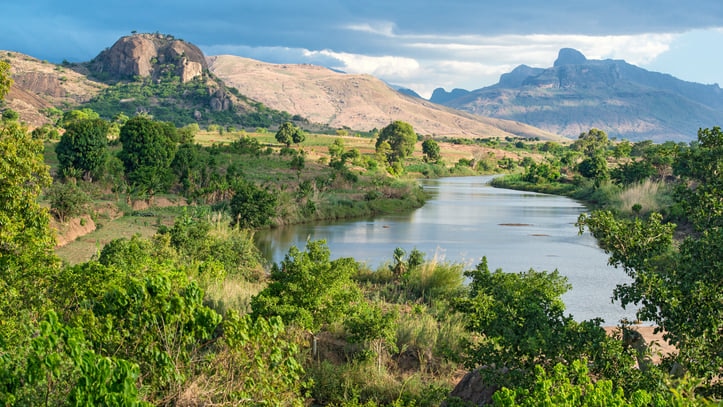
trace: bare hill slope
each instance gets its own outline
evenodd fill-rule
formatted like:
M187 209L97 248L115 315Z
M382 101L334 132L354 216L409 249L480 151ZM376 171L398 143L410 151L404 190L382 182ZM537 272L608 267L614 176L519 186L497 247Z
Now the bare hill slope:
M304 117L315 123L324 124L334 128L347 128L358 130L380 129L397 119L410 123L418 133L440 136L478 138L514 136L558 140L563 137L518 122L476 116L405 95L392 89L383 82L369 75L356 75L340 73L322 67L310 65L272 64L235 56L224 55L208 57L209 69L228 85L237 88L239 92L270 107Z
M8 61L11 67L10 71L14 82L6 99L8 107L18 112L22 120L33 126L38 126L50 122L49 118L42 112L50 107L73 106L88 101L107 85L89 80L86 75L76 72L70 68L40 60L21 53L6 51L0 51L2 58Z

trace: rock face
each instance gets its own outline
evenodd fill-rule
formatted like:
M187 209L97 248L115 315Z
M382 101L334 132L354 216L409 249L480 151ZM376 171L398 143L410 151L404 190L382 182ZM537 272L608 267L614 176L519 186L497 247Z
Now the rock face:
M102 76L117 80L132 78L136 76L157 78L169 74L178 75L184 83L202 75L208 68L205 57L201 50L194 45L165 34L135 34L120 38L112 47L101 52L90 64L91 71Z

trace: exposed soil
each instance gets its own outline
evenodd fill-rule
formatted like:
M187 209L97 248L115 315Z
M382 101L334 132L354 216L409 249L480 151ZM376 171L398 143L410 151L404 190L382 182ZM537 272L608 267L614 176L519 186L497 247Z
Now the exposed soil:
M56 229L56 248L61 247L75 240L80 237L92 232L96 229L96 225L90 215L83 215L83 216L71 219L64 223L60 223L54 220L51 220L51 228Z

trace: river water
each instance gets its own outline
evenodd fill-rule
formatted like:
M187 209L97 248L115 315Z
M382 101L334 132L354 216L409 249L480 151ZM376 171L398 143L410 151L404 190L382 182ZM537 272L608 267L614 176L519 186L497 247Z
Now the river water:
M332 258L350 257L374 267L391 263L393 250L399 246L408 252L415 248L425 253L425 259L436 257L440 261L461 262L471 269L486 255L490 269L502 268L505 272L519 272L531 269L552 271L556 269L567 278L572 287L563 297L568 312L578 321L599 317L604 319L606 325L614 325L623 318L634 319L634 309L624 310L610 299L615 285L629 280L623 272L607 264L608 256L598 247L594 238L588 234L579 235L575 222L586 209L582 204L568 198L543 194L494 188L488 185L491 176L445 178L419 181L432 196L423 207L409 213L380 216L370 219L296 225L256 232L257 244L269 261L280 262L293 244L302 249L307 240L326 239Z

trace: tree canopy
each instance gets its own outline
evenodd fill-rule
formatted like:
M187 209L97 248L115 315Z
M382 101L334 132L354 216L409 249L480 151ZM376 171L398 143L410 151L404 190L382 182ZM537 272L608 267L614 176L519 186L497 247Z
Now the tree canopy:
M305 138L304 132L296 126L291 122L287 121L282 124L276 134L275 137L278 142L284 144L288 147L293 143L296 144L303 142Z
M156 192L167 187L172 180L170 166L175 155L177 146L176 141L175 127L168 123L158 122L143 116L137 116L125 122L120 132L120 140L123 146L118 156L124 164L129 182L143 187L152 195Z
M83 178L90 181L98 174L105 164L107 157L108 133L110 126L106 120L98 119L81 119L70 122L56 147L56 152L59 163L59 170L61 174L72 176L77 170Z
M376 141L375 147L379 150L383 143L387 142L391 148L391 152L387 156L387 161L391 164L398 162L409 156L413 153L415 145L417 140L417 136L412 126L408 123L401 121L395 121L382 129L379 134Z
M10 64L5 61L0 60L0 101L4 100L5 96L9 91L10 87L11 87L13 82L12 78L10 74Z

